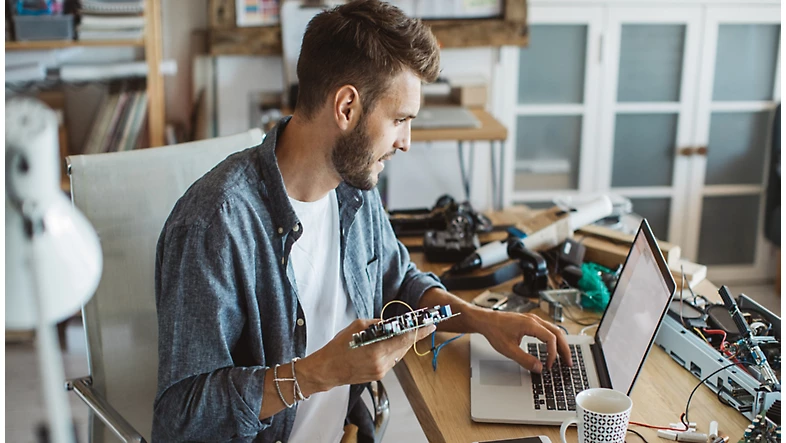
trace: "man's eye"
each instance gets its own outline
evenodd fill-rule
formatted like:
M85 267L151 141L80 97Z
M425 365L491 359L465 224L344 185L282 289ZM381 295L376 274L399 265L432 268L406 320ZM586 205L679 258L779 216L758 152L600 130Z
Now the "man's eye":
M395 122L397 124L401 124L405 122L406 122L407 119L405 118L401 118L403 119L396 119Z

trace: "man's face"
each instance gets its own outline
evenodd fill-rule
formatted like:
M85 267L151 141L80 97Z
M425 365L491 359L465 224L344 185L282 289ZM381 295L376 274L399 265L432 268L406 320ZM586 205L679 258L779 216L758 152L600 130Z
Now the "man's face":
M410 143L410 120L416 116L420 106L420 79L410 71L404 70L394 78L388 91L381 96L370 114L361 116L354 130L339 137L334 144L331 155L334 168L344 181L353 187L364 190L370 190L377 184L379 175L384 168L383 162L393 156L397 150L408 151Z

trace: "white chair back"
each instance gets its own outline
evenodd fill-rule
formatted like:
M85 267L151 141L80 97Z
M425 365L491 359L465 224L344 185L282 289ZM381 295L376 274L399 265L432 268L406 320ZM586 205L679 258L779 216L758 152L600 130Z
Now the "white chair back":
M258 128L236 135L164 147L117 153L71 156L67 158L73 202L91 222L101 241L104 263L102 277L95 295L83 309L89 368L93 389L100 395L149 442L151 433L153 404L157 385L157 322L154 291L154 272L156 245L161 230L175 203L195 181L232 153L261 144L264 135ZM114 441L101 421L91 415L90 442Z

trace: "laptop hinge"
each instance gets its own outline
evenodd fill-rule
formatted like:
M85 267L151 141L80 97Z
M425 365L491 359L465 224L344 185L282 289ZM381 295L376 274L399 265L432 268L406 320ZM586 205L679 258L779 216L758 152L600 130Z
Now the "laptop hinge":
M609 375L604 356L604 353L602 352L600 344L596 343L590 344L590 348L593 355L593 359L596 367L596 371L598 376L601 387L606 388L612 389L611 381Z

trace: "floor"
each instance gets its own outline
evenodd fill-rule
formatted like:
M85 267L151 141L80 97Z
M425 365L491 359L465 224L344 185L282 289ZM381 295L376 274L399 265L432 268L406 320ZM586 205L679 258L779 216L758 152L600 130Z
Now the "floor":
M9 442L22 443L36 443L35 432L36 428L45 422L45 413L39 387L39 375L37 370L30 370L38 367L37 358L33 345L28 343L6 345L5 356L6 421L5 440ZM389 394L391 406L391 417L383 443L426 443L427 440L395 376L392 371L382 380ZM63 354L66 379L87 375L87 364L81 326L73 323L66 329L67 352ZM744 293L774 312L781 313L781 297L775 294L773 286L769 285L743 286L731 288L734 294ZM77 431L78 443L87 442L87 408L73 393L68 394Z

